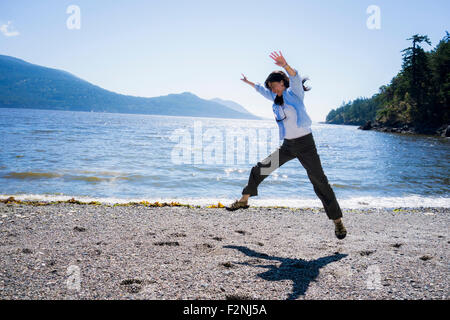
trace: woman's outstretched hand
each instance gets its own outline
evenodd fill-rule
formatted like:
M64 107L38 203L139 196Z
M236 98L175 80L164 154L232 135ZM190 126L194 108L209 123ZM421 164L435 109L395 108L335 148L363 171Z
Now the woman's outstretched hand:
M285 66L287 63L280 50L277 54L276 50L269 55L275 62L275 64L281 67Z
M241 80L246 83L254 87L255 85L254 83L248 80L244 74L241 74L243 78Z

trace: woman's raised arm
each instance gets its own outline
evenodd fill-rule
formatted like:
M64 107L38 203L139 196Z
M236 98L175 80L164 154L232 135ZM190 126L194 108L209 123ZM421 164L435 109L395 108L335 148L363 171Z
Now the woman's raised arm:
M254 87L255 87L255 83L252 82L247 79L244 74L242 74L243 78L241 80L250 85Z
M243 78L241 80L255 88L256 90L257 91L266 98L272 101L274 100L274 94L269 90L260 84L258 83L254 83L250 81L242 74Z
M304 92L303 83L301 78L296 69L290 67L287 63L280 50L279 53L275 52L270 53L270 57L274 60L277 65L282 67L286 70L289 75L290 83L290 87L291 91L301 99L304 99Z
M293 77L298 73L288 65L280 50L278 53L274 51L274 52L271 53L270 56L275 62L275 64L281 67L286 68L284 69L288 72L289 76Z

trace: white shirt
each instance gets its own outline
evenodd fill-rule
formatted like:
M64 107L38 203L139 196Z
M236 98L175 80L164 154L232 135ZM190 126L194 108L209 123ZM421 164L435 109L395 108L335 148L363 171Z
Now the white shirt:
M285 103L282 107L287 118L283 120L283 123L285 127L285 136L284 138L288 139L292 139L300 137L308 134L312 132L310 127L298 127L297 124L297 115L296 111L293 106L289 105Z

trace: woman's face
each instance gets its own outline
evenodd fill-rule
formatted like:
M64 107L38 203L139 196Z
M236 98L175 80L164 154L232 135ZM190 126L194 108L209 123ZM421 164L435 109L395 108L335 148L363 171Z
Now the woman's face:
M275 93L279 96L281 96L284 90L286 89L284 85L284 81L282 80L278 82L277 81L273 82L269 82L269 84L268 84L273 93Z

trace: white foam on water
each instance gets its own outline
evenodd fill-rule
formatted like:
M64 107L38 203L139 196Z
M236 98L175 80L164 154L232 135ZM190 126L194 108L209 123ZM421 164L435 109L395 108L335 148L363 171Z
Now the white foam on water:
M142 197L138 198L98 197L57 195L45 194L0 194L0 199L5 199L12 196L17 200L56 201L66 201L72 198L84 202L96 201L107 204L148 201L149 202L177 202L184 204L206 206L220 203L226 206L232 203L237 198L164 198L160 197L146 198ZM415 195L401 197L358 197L347 199L337 199L341 208L355 209L362 208L381 208L412 207L439 207L450 208L450 197L427 197ZM321 202L317 197L316 199L284 198L262 199L255 199L249 198L249 204L253 206L283 206L295 208L324 208Z

